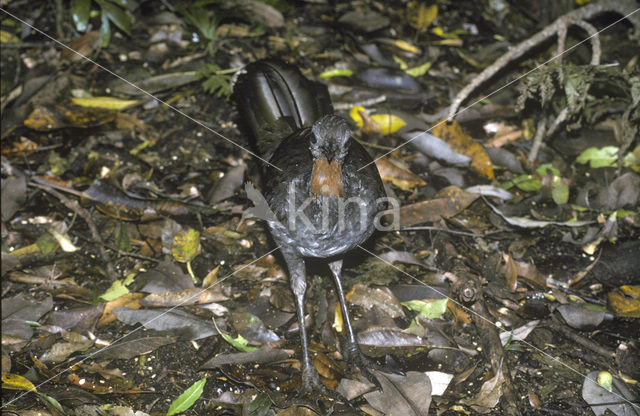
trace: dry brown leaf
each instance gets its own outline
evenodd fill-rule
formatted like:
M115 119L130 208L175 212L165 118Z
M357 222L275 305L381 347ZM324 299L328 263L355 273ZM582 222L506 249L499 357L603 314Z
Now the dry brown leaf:
M617 291L613 291L608 294L608 305L613 309L617 316L629 318L640 318L640 300L627 297Z
M514 259L507 253L503 252L502 254L505 265L505 275L507 287L511 292L515 292L517 288L518 266Z
M517 140L523 136L523 131L519 129L514 130L510 126L500 130L487 142L487 146L496 147L501 147L507 144Z
M135 116L127 113L118 112L116 118L116 128L120 130L129 131L135 131L139 134L141 138L148 141L152 144L158 140L159 134L152 125L146 123Z
M220 268L220 265L218 265L207 274L203 280L202 287L207 288L208 288L212 285L217 281L217 275Z
M213 288L204 290L199 288L191 288L180 291L170 291L150 294L140 301L140 305L158 307L168 307L180 305L185 305L204 304L228 300L228 298L222 294L220 286L218 285Z
M467 325L472 323L471 317L467 311L459 306L453 302L447 302L447 309L454 317L454 321L459 324Z
M519 276L524 278L528 280L536 286L542 289L546 287L546 278L537 268L534 264L518 261L516 263L518 268L517 272Z
M634 285L624 285L620 287L621 291L627 295L635 299L640 299L640 286Z
M90 31L74 39L69 46L71 49L63 48L61 52L61 59L73 62L78 62L83 60L87 57L92 56L94 52L99 50L101 46L100 36L98 31Z
M405 191L410 191L416 187L426 185L426 183L423 179L412 172L396 164L391 160L385 157L383 157L376 160L376 165L383 181L390 183Z
M10 143L3 142L3 145L1 149L2 156L12 157L19 156L28 156L34 152L38 149L38 144L24 136L21 136L18 140Z
M341 369L337 366L335 362L329 358L326 354L322 353L317 353L314 358L313 363L320 376L326 379L333 380L335 381L341 374Z
M378 137L382 136L382 129L380 125L373 120L371 116L367 112L363 110L357 111L362 118L362 132L365 137Z
M101 109L75 106L70 106L58 105L54 107L39 107L33 110L23 124L27 127L39 131L49 131L66 127L77 127L81 128L94 127L100 125L105 124L114 120L116 112Z
M436 124L431 133L449 144L455 152L463 154L472 158L471 167L482 175L490 179L494 179L493 167L488 155L483 146L472 139L462 128L458 122L454 120L449 124L442 119Z
M365 136L373 137L377 137L381 135L387 135L395 132L406 126L406 122L398 116L391 114L377 114L371 115L361 106L353 106L349 113L352 120L356 123L357 127L361 128Z
M139 309L140 307L139 301L146 296L142 293L128 293L118 298L106 303L104 307L103 313L101 317L97 323L98 328L102 327L116 321L117 318L113 315L112 311L117 308L122 307L128 307L134 309Z
M446 188L437 195L436 198L401 207L400 210L400 226L405 227L427 222L432 222L440 220L442 218L450 218L463 210L479 197L479 195L468 193L456 187L451 186Z

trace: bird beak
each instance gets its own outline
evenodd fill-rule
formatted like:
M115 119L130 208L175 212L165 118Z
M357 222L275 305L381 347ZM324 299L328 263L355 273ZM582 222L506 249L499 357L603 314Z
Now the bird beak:
M310 191L313 197L316 198L319 196L340 197L344 197L345 194L341 169L342 165L336 160L328 161L325 157L321 157L314 160L312 171Z

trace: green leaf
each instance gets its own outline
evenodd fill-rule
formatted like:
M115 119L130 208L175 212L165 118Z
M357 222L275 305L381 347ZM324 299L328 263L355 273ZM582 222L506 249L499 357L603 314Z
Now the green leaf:
M125 222L121 222L118 231L116 235L115 240L116 247L122 251L128 252L132 250L132 245L131 247L130 240L127 225Z
M634 211L620 209L616 211L615 211L618 219L623 219L628 216L632 216L636 214L636 212Z
M230 77L223 75L217 75L209 77L202 85L205 91L211 94L216 93L218 97L229 97L231 94Z
M418 77L423 75L429 70L431 66L431 61L417 67L409 68L407 63L399 57L394 55L393 58L395 62L399 65L401 70L402 70L409 75L414 77Z
M42 399L46 401L53 407L61 413L59 414L65 415L66 413L60 403L54 398L43 393L36 392L37 395Z
M130 4L128 0L109 0L112 2L118 5L123 8L127 8L131 5Z
M74 22L76 29L80 32L84 32L87 30L91 7L91 0L72 0L71 8L72 18Z
M96 0L100 6L102 11L103 16L106 15L110 21L114 23L118 28L130 36L131 34L131 19L124 9L117 5L107 0Z
M637 146L636 149L632 152L630 152L624 157L623 164L625 167L629 167L635 171L640 173L640 160L636 154L636 151L637 153L639 149Z
M605 312L607 311L607 307L602 305L590 304L586 303L583 307L588 310L595 311L600 311Z
M218 20L215 16L211 18L208 11L200 5L195 4L188 7L182 7L179 9L185 17L185 21L195 27L200 34L207 40L212 41L215 37L215 33L218 22Z
M414 77L418 77L423 75L429 70L431 66L431 62L430 62L425 63L425 64L405 70L405 72L409 75Z
M68 160L62 157L58 153L51 151L48 156L47 162L52 173L57 176L62 176L71 166Z
M257 350L257 348L248 346L248 342L243 336L239 335L234 339L229 335L222 332L220 330L217 326L215 319L212 319L216 329L223 339L237 349L243 352L249 352Z
M247 409L250 415L255 416L265 416L268 414L272 404L269 395L261 391L248 406Z
M424 300L416 300L400 303L404 306L419 313L422 316L428 319L435 319L440 317L446 312L448 299L437 299L422 301Z
M167 416L171 416L185 411L189 409L202 394L207 379L206 377L191 385L188 389L183 392L177 399L173 401L167 413Z
M406 328L403 332L407 333L408 334L412 334L418 336L423 336L425 333L425 329L421 324L419 321L418 317L414 317L416 318L412 319L410 324L408 328Z
M44 256L54 251L59 245L56 239L49 233L45 233L40 236L36 242L37 247Z
M354 72L348 69L333 68L323 72L320 74L320 78L326 79L338 76L344 76L348 77L352 75L353 73Z
M552 186L552 198L554 202L558 205L562 205L567 203L569 198L569 187L561 178L557 177Z
M513 339L514 332L515 331L511 330L507 341L504 346L504 349L508 351L521 351L523 350L522 345L518 344L513 344L511 343Z
M104 302L109 302L118 298L126 294L131 293L126 286L126 283L121 280L116 280L118 281L113 282L110 288L106 290L103 294L98 297L98 299Z
M200 251L200 232L190 228L186 231L181 231L176 234L173 239L173 244L171 249L174 259L182 263L188 263L196 257Z
M541 189L542 185L539 179L532 175L525 174L515 178L512 181L515 186L520 189L527 192L536 191Z
M560 171L556 168L554 167L550 164L546 164L539 166L536 170L536 174L537 172L540 176L544 176L551 172L551 174L557 177L561 176Z
M206 80L202 83L203 88L207 93L212 94L217 93L218 97L229 97L231 93L231 76L227 74L216 64L208 64L202 68L197 72L195 77L197 80L204 79Z
M585 164L589 162L590 167L594 168L605 167L615 167L617 162L617 155L619 148L615 146L607 146L600 148L592 147L587 149L580 154L576 160L578 163Z
M2 375L2 388L5 389L17 390L28 391L36 391L36 387L31 381L21 375L5 372Z
M613 377L611 373L607 371L602 371L598 373L597 378L597 383L601 386L609 391L613 390L612 389L612 385Z
M562 179L560 175L561 175L559 170L550 164L544 164L537 168L536 172L539 176L543 177L547 175L552 175L552 198L556 204L561 205L567 203L569 198L569 188L565 180Z
M101 16L100 39L102 48L107 48L110 42L111 31L108 16L104 13L102 13Z
M403 60L399 57L394 55L393 58L393 59L399 66L402 71L406 71L408 68L408 64Z

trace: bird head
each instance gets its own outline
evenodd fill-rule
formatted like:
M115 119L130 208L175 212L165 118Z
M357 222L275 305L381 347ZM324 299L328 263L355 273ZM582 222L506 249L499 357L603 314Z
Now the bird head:
M330 114L321 118L313 124L310 139L310 150L313 157L313 165L310 190L313 196L344 197L345 195L342 174L342 165L348 152L351 133L347 122L341 117Z
M312 127L312 134L310 138L310 149L314 159L319 159L324 157L329 162L336 161L341 164L344 160L348 151L351 134L347 121L342 118L333 114L329 114L321 118L314 123Z

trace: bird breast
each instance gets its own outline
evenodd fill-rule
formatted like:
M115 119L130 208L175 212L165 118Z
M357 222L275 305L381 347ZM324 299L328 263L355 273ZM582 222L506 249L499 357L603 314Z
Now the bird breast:
M334 197L340 197L344 198L345 194L342 175L342 165L336 160L329 162L326 158L322 157L314 160L311 178L310 191L313 197L317 198L321 196Z

